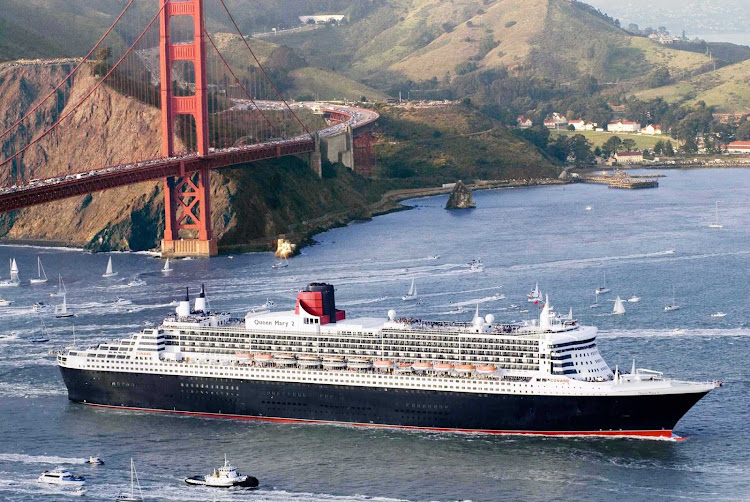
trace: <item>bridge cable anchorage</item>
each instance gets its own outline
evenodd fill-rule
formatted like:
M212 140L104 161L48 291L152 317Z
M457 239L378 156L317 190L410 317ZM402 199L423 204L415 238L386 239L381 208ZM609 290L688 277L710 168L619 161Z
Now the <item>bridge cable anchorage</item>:
M31 115L54 94L84 65L95 51L116 26L129 9L135 0L130 0L119 15L94 46L70 73L47 95L27 112L24 116L19 119L12 125L0 134L0 140L4 137Z
M215 50L227 69L240 87L255 107L271 128L275 134L278 134L276 127L272 121L265 115L254 99L250 95L245 87L238 78L216 45L208 32L204 28L204 33L211 45Z
M99 82L74 105L71 110L64 114L54 123L39 136L33 140L23 148L10 157L0 163L1 168L16 158L45 137L62 122L75 112L107 79L132 51L147 32L159 16L164 7L163 5L139 36L135 39L133 43L125 52L111 69L101 78Z
M291 108L262 66L259 60L249 45L238 26L226 5L224 0L220 0L221 3L228 15L237 33L258 65L261 71L274 90L296 121L302 126L306 133L312 137L312 134Z

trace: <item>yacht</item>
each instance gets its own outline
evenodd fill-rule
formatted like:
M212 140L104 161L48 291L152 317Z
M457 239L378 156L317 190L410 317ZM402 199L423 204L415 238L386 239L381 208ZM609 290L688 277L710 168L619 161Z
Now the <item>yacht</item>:
M630 303L636 303L641 301L641 299L639 296L633 295L627 301Z
M715 205L715 220L709 224L709 228L715 228L719 229L723 228L723 224L721 224L719 219L718 212L718 202L719 204L718 200Z
M129 492L124 492L120 493L116 499L115 498L116 502L143 502L144 499L142 493L141 487L137 476L137 472L135 468L133 459L131 458L130 466L131 468L131 484ZM135 489L137 485L138 493Z
M30 284L38 284L47 283L48 279L42 265L40 257L38 257L38 276L29 280Z
M596 308L600 307L599 303L598 302L598 297L599 293L597 290L595 293L595 302L589 306L591 307L589 308Z
M35 335L30 338L31 343L45 343L49 341L49 337L45 334L38 334L40 335Z
M618 296L615 301L613 309L613 314L616 315L622 315L626 313L623 302L622 301L620 297Z
M537 304L542 301L542 294L539 289L538 283L536 283L534 290L527 294L527 301L530 302Z
M726 316L727 314L724 312L718 312L711 314L711 317L716 318L721 318Z
M680 306L676 304L675 297L675 290L673 286L673 299L672 303L667 305L664 307L664 311L667 312L674 311L680 309Z
M599 294L603 294L607 293L611 291L606 285L606 272L604 272L603 282L602 286L596 289L596 293Z
M104 274L102 274L102 277L106 278L110 278L118 275L118 272L114 271L113 267L112 258L110 255L108 262L107 267Z
M238 474L236 468L229 463L225 454L225 462L223 466L214 470L213 474L202 476L195 476L185 479L186 484L223 488L229 488L237 486L242 487L258 487L258 482L257 478L251 476Z
M66 294L63 294L63 300L62 304L55 306L55 318L62 318L73 317L76 315L73 313L68 311L66 298Z
M414 279L412 279L411 285L409 290L407 294L402 297L402 300L405 301L415 300L417 297L417 290Z
M10 280L5 280L0 282L0 287L19 286L20 284L19 274L19 270L15 259L14 258L10 260Z
M41 483L61 485L77 487L85 485L85 478L82 476L74 476L66 469L62 467L59 467L50 471L46 470L38 477L37 481Z
M162 273L167 274L173 271L173 268L171 267L169 258L166 258L166 260L163 268L162 269Z

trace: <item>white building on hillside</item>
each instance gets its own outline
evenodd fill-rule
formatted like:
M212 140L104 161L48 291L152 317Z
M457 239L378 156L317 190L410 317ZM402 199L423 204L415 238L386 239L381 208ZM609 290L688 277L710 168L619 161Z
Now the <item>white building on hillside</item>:
M640 130L640 133L646 135L662 135L662 129L660 125L656 124L649 124L649 125L645 127Z
M639 123L631 121L620 121L609 123L607 128L609 132L637 132L641 129L641 125Z

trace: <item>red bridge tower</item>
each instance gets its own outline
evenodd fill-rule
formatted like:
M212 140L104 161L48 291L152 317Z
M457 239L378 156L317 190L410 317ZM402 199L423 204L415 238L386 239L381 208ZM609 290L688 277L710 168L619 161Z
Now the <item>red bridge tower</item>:
M208 153L208 119L206 85L206 61L203 14L203 0L160 0L161 5L160 22L160 73L163 156L174 157L174 128L176 115L189 115L195 119L196 153L202 157ZM165 178L164 194L165 208L165 231L161 246L163 255L189 255L212 256L217 254L217 243L211 233L210 188L209 168L201 169L195 172L186 173L181 163L180 176ZM187 96L174 96L172 84L173 64L179 60L193 63L194 84L195 94ZM194 35L192 43L172 44L171 39L171 19L180 16L192 18ZM180 230L191 231L191 237L180 238Z

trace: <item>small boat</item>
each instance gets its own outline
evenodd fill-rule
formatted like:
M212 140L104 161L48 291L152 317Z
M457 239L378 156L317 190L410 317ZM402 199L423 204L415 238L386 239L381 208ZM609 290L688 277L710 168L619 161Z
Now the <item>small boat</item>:
M685 334L685 331L686 330L677 328L672 331L672 334L676 335L680 335Z
M481 258L477 258L468 262L469 268L471 272L480 272L484 270L484 267L481 261Z
M719 318L724 317L727 315L725 312L718 312L711 314L711 317L715 318Z
M86 461L85 459L85 463L91 465L104 465L104 462L100 457L96 456L90 456Z
M319 367L321 364L321 359L319 356L312 354L305 354L298 356L297 362L299 366L304 367Z
M529 313L529 310L527 309L523 309L518 311L520 312L518 313Z
M75 476L70 473L69 470L62 467L59 467L50 471L46 470L38 477L37 481L41 483L77 487L85 485L85 478L82 476Z
M119 494L115 500L117 502L143 502L144 499L142 493L141 487L137 476L137 472L134 466L134 462L131 457L131 483L130 492L123 492ZM136 484L138 488L138 493L136 494L135 488Z
M437 372L445 372L449 371L453 369L453 365L448 363L435 363L433 366L433 370Z
M527 294L527 300L528 302L532 302L536 304L542 302L542 294L539 289L538 284L537 282L535 287L531 292Z
M274 357L273 355L269 354L261 353L263 354L256 354L255 357L256 362L263 364L271 363L273 361Z
M362 358L351 358L347 360L347 368L358 370L369 369L373 367L373 363L369 360Z
M0 287L14 287L20 285L19 272L15 258L10 260L10 280L0 281Z
M454 370L459 373L469 373L475 370L475 366L470 364L460 364L454 366Z
M59 274L58 277L58 284L57 288L58 288L56 292L50 294L51 297L60 297L67 293L61 274Z
M346 363L343 357L337 356L324 356L322 363L323 367L327 369L339 369L345 367Z
M260 308L265 309L275 306L275 302L273 300L267 299L267 300L264 304L260 305Z
M137 287L141 286L146 285L145 281L136 277L135 277L126 285L129 287Z
M185 482L190 485L195 485L222 488L241 487L253 488L258 486L258 479L252 476L244 475L240 475L233 466L229 464L225 455L225 464L217 470L214 470L213 474L202 476L195 476L185 479Z
M592 210L592 206L586 206L585 210L587 211L591 211Z
M718 212L718 202L719 204L718 200L715 205L715 221L709 224L709 228L715 228L719 229L723 228L723 224L721 224L719 219Z
M55 306L55 318L61 318L74 317L73 313L68 311L67 306L66 298L66 294L63 294L63 300L62 304Z
M412 279L411 285L409 290L407 294L402 297L403 302L404 301L408 301L415 300L417 297L417 289L415 283L415 279Z
M9 306L12 304L12 301L6 299L0 298L0 307L4 307Z
M412 369L412 363L408 362L398 362L395 367L395 370L399 372L404 372L413 370Z
M30 338L31 343L45 343L49 341L49 337L45 334L38 334L40 335L35 335Z
M38 312L46 308L47 306L45 303L40 301L41 302L35 302L32 306L33 311Z
M680 309L680 306L676 304L675 299L675 290L673 286L673 299L672 303L667 305L664 307L664 311L667 312L674 311Z
M108 278L113 277L118 275L118 272L114 271L113 267L112 258L110 255L108 262L105 272L102 276L104 278Z
M494 373L497 371L497 367L493 365L481 365L476 368L477 373L480 374L489 374Z
M412 368L416 371L425 371L429 370L433 368L432 364L428 362L417 362L412 365Z
M37 278L32 278L29 280L30 284L36 284L47 283L48 279L42 265L40 257L38 257L38 274Z
M626 313L623 302L619 296L617 296L617 297L614 304L613 313L615 315L622 315Z
M610 290L606 285L606 272L604 272L603 285L595 290L597 294L602 294L610 292Z
M598 301L598 295L599 295L598 291L596 292L595 293L595 302L589 306L591 307L589 308L596 308L600 307L600 305Z
M641 298L638 296L634 295L627 300L630 303L636 303L641 301Z
M385 370L390 369L394 367L394 363L392 361L386 360L375 360L373 364L375 368L381 370Z
M428 260L438 260L440 257L440 255L432 255L427 257Z
M288 366L296 364L296 358L293 354L284 353L282 354L275 354L273 357L273 362L279 366Z
M166 274L172 272L173 270L172 266L171 268L169 257L168 259L167 257L163 268L162 269L162 273Z
M509 305L508 309L514 310L515 309L519 309L519 306L515 304L510 304L512 305Z
M491 298L493 300L499 300L506 299L506 295L504 294L495 293Z
M272 269L280 269L288 267L288 263L287 259L283 259L283 261L280 261L273 264L271 266Z

